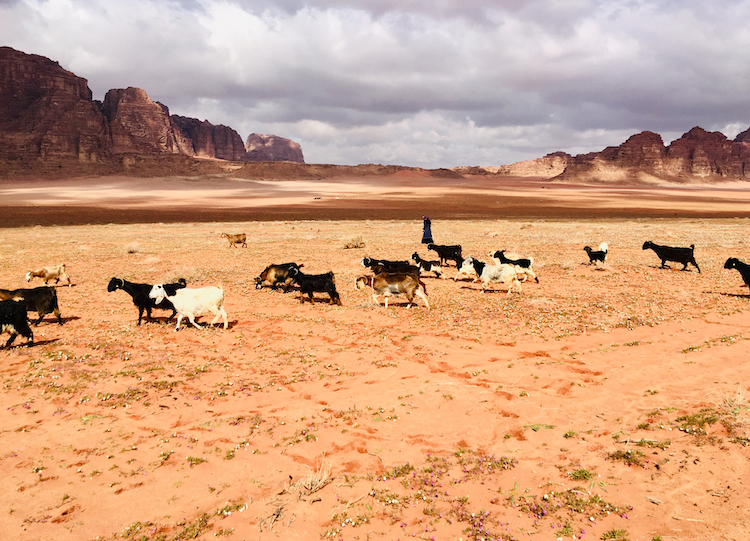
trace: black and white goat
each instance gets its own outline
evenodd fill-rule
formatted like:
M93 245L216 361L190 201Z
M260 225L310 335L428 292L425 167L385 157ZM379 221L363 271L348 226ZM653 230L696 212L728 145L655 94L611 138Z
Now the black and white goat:
M420 270L422 272L433 272L437 278L444 278L440 261L435 260L431 261L425 260L421 258L417 252L414 252L410 258L415 261L416 265Z
M507 257L505 253L507 250L500 250L488 255L494 260L496 265L507 264L516 267L516 270L519 280L524 281L528 278L534 279L536 283L540 282L533 269L533 258L519 258L515 259Z
M148 320L152 320L151 310L155 308L173 311L167 319L168 322L176 315L177 311L171 302L166 298L157 304L154 299L149 296L153 286L152 284L140 283L134 283L120 278L112 277L109 283L107 289L110 293L120 289L129 294L132 298L133 303L139 310L137 325L141 325L142 317L145 310ZM163 284L164 288L168 295L174 295L177 289L186 288L186 282L184 278L180 278L177 283Z
M290 275L298 285L300 289L300 305L305 301L305 295L308 295L310 302L313 303L313 293L317 292L324 293L328 293L330 300L330 304L334 304L341 305L340 297L336 289L334 275L331 271L323 274L310 275L303 273L298 269L294 268L290 270Z
M661 260L661 268L671 268L665 263L668 261L680 263L684 265L681 271L687 271L687 264L692 264L697 269L699 273L701 272L694 258L694 244L689 247L674 247L659 245L647 240L643 245L642 250L652 249Z
M605 241L599 245L598 250L593 250L590 246L586 246L582 249L588 254L589 260L589 264L595 264L598 262L604 263L608 252L608 245Z
M745 286L750 287L750 265L747 264L734 257L729 257L724 265L724 269L736 269L740 274L743 280Z
M28 324L27 315L27 310L25 301L4 300L0 302L0 333L5 332L10 333L10 337L4 347L9 348L19 334L28 340L26 345L31 346L33 343L33 333Z
M53 287L47 286L41 286L34 288L24 288L13 290L0 289L0 300L26 301L26 311L34 311L38 313L39 318L33 325L38 325L48 313L53 313L56 317L59 325L63 324L58 304L57 290Z
M463 260L461 271L464 271L467 266L472 266L478 280L482 281L482 291L484 292L491 288L490 284L494 282L509 286L507 292L509 295L513 287L516 286L520 294L521 291L521 284L517 277L516 267L508 264L494 265L489 265L472 257L469 257Z

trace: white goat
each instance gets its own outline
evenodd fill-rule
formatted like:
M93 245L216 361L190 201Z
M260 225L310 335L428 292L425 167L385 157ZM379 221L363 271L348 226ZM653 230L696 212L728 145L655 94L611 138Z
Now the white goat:
M515 265L511 264L516 272L518 280L521 282L526 282L527 279L534 279L537 283L539 282L538 278L535 273L531 266L525 267L519 265ZM510 264L508 263L504 263L500 258L494 256L499 252L489 252L488 255L492 259L495 266L499 266L503 264Z
M27 282L36 277L41 278L46 285L50 280L54 280L57 285L61 280L67 282L68 287L72 284L66 272L66 268L65 264L61 264L61 265L49 267L43 267L39 269L30 271L26 273L26 278Z
M174 295L168 295L163 286L159 284L153 286L149 295L158 305L165 298L170 301L178 313L176 331L180 330L180 324L183 316L187 316L191 324L197 328L203 328L195 322L195 317L208 312L216 314L210 325L215 324L221 316L226 330L228 326L227 315L223 307L224 299L224 292L221 286L212 286L194 289L177 289Z

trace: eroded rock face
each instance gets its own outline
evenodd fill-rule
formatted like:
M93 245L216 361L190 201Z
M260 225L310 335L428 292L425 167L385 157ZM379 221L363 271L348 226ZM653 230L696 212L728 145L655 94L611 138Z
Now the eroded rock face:
M291 140L273 135L263 135L254 133L249 135L245 143L246 155L244 161L286 161L304 163L303 153L299 144Z
M171 115L172 120L190 140L195 156L233 161L243 161L246 153L241 136L230 127L222 125L214 125L207 121L201 121L197 119L175 115Z
M171 119L167 107L150 99L144 90L138 88L130 87L125 89L115 89L108 91L102 104L102 111L110 123L111 143L111 150L113 154L134 153L166 153L190 155L194 154L192 143Z
M631 137L620 146L607 148L600 152L575 156L562 173L555 178L559 180L575 181L612 182L637 180L649 182L665 180L680 182L726 180L750 180L750 144L739 141L742 134L732 142L719 132L708 132L696 126L665 148L660 135L650 132L642 132Z
M27 54L8 47L0 47L0 159L27 164L39 162L51 163L62 160L86 163L119 163L132 162L132 155L150 156L165 155L195 156L234 161L292 161L304 163L300 146L295 142L276 136L251 135L248 139L248 150L237 132L230 127L178 116L171 116L166 106L150 99L144 90L132 87L108 91L102 103L94 100L87 81L62 68L58 63L40 56Z
M572 158L569 154L562 152L556 152L534 160L528 160L515 163L494 168L487 168L488 170L504 175L520 177L539 177L547 179L554 177L562 173L570 162Z
M0 158L32 160L37 159L74 158L84 161L97 161L107 154L108 125L96 102L92 101L92 96L86 80L63 69L58 63L37 55L28 55L8 47L0 47Z

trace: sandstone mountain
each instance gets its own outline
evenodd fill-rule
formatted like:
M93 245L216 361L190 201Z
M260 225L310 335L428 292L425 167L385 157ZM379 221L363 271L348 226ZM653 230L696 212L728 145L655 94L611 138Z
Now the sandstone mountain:
M300 145L291 140L273 135L264 135L252 133L248 137L245 143L245 147L247 154L245 161L288 161L304 163L303 153Z
M251 135L248 140L254 142L247 150L239 134L230 127L170 114L167 106L151 100L144 90L133 87L108 91L102 103L93 99L87 81L64 69L56 62L41 56L27 54L8 47L0 47L0 159L7 163L29 167L56 162L75 162L81 164L131 164L139 160L152 162L155 157L182 156L234 161L256 161L263 160L304 162L300 145L282 137Z
M674 182L681 183L737 180L750 181L750 129L739 134L734 140L730 140L720 132L709 132L699 127L694 127L666 147L660 134L647 131L632 136L620 146L606 148L600 152L594 152L573 157L563 153L555 153L538 159L487 169L506 175L544 178L572 182L610 182L619 183L642 182Z

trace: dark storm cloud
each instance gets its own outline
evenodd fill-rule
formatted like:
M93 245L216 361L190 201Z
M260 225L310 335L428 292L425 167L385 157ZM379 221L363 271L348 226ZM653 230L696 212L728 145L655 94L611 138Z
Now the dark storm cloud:
M750 126L750 42L745 22L750 18L750 0L716 3L662 0L510 0L493 2L446 0L174 0L167 2L152 0L0 0L0 32L8 46L52 58L87 80L98 100L108 89L138 85L175 112L235 127L244 138L250 132L273 133L299 141L308 161L331 163L395 163L436 167L470 164L496 165L540 156L552 151L587 152L623 142L629 135L648 129L662 134L666 142L697 125L732 136Z

